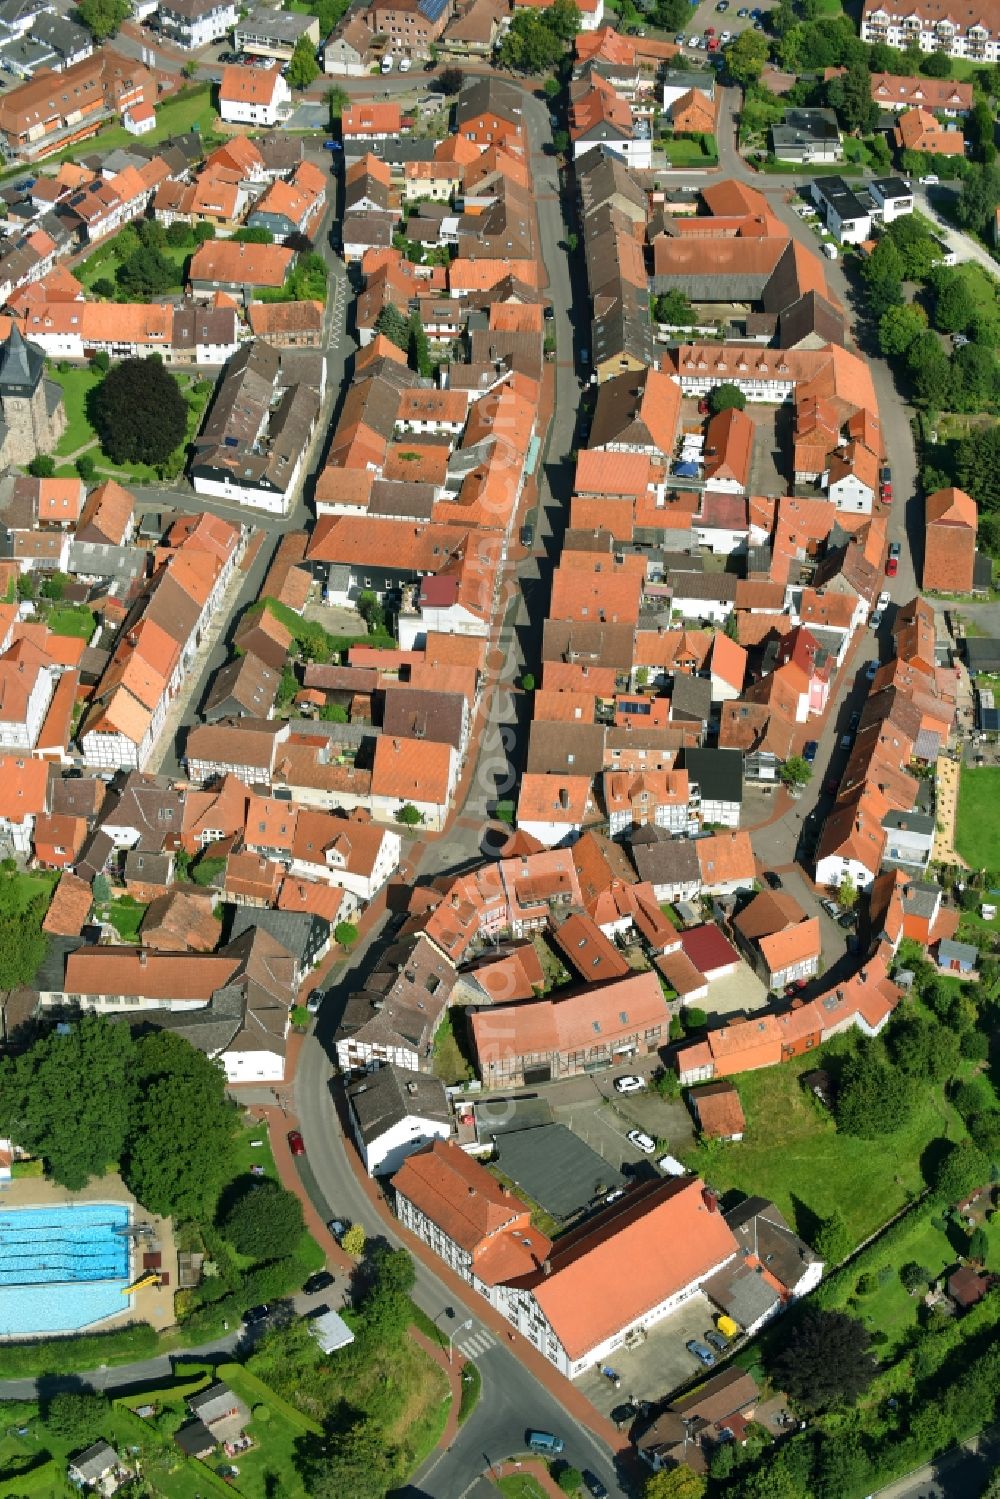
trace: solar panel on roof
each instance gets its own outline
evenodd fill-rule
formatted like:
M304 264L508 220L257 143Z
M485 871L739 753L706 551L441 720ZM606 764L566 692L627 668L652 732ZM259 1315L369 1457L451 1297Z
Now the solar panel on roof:
M448 0L418 0L418 9L427 19L433 23L440 17L446 6Z

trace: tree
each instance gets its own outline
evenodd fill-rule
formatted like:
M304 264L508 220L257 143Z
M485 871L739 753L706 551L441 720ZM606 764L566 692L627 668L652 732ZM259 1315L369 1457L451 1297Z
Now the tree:
M68 580L65 574L56 571L45 576L40 590L41 596L52 601L57 602L63 598Z
M92 419L99 434L104 451L115 463L134 463L161 464L183 442L187 424L187 406L176 380L155 356L144 359L128 358L111 370L92 394Z
M116 293L116 288L114 282L105 276L95 279L92 285L92 291L96 297L110 300L114 298Z
M79 477L85 484L89 484L94 478L96 471L96 463L93 457L87 453L82 453L75 461L75 468Z
M465 76L461 68L454 66L449 66L441 70L437 77L436 88L445 96L453 96L459 94L464 84Z
M846 910L850 910L856 905L858 898L858 890L853 880L849 874L845 873L838 887L837 896L839 904Z
M100 43L115 35L123 22L131 17L132 11L128 0L80 0L77 10L80 18L92 34L95 40Z
M571 43L579 31L581 23L579 10L574 0L554 0L554 2L543 14L549 29L555 37L564 43Z
M995 147L994 134L995 127L993 111L984 99L980 99L974 106L966 123L965 132L975 157L979 162L987 161L989 150Z
M866 133L872 130L877 123L879 111L871 96L870 74L867 63L859 60L850 64L846 72L831 79L826 88L826 101L828 106L836 111L841 127L849 132Z
M744 88L758 80L768 59L769 45L767 38L763 34L748 29L741 32L725 50L726 67L733 80Z
M915 1080L926 1079L937 1082L945 1081L954 1076L960 1062L959 1039L955 1032L938 1021L911 1009L900 1009L895 1016L888 1035L889 1051L897 1067Z
M816 1252L827 1265L835 1265L845 1258L852 1247L852 1240L842 1211L835 1207L833 1211L826 1219L822 1220L814 1238L814 1247Z
M404 352L408 352L410 333L408 322L399 309L390 303L383 307L376 319L374 326L375 334L382 334Z
M408 327L408 360L411 368L425 378L431 376L433 368L429 351L429 342L419 311L415 310L410 317Z
M800 755L792 755L784 762L780 774L782 782L789 788L796 788L806 785L812 777L812 768L806 760Z
M232 1204L219 1222L219 1229L240 1253L261 1260L280 1258L291 1254L300 1240L304 1225L302 1206L297 1196L272 1179L252 1180L247 1188Z
M340 704L334 703L326 703L319 710L319 719L324 722L345 723L349 722L348 710Z
M334 86L327 91L325 98L328 107L330 128L333 128L341 119L344 109L350 107L350 96L346 90L339 86Z
M172 248L182 248L188 246L192 241L193 236L190 225L179 220L167 225L165 233L165 243Z
M423 814L411 803L406 803L399 808L395 815L395 821L405 826L415 826L423 822Z
M408 1297L412 1291L416 1281L416 1271L412 1256L404 1249L392 1249L381 1243L373 1254L371 1261L374 1283L380 1292Z
M1000 202L1000 168L993 162L975 165L963 178L962 188L955 210L959 224L963 227L973 229L985 235L988 227Z
M907 352L906 360L914 385L915 398L919 404L932 409L938 409L948 404L951 389L952 377L950 362L935 334L929 331L915 340Z
M117 285L129 300L141 300L160 295L179 285L181 277L176 264L153 247L141 246L116 268L115 277Z
M1000 511L1000 426L992 424L974 429L958 443L956 455L956 471L959 483L975 499L982 510Z
M643 1499L703 1499L707 1489L706 1477L695 1473L687 1466L682 1464L670 1469L663 1469L648 1479L643 1489Z
M194 238L199 245L215 238L216 234L216 228L214 224L208 221L199 221L192 228L192 233Z
M70 1450L87 1446L100 1437L109 1414L108 1400L100 1394L82 1391L67 1391L52 1395L45 1406L43 1417L45 1427L64 1442Z
M854 1401L869 1385L875 1374L875 1362L869 1351L870 1335L862 1323L844 1313L810 1306L805 1309L775 1360L775 1375L795 1405L810 1413L824 1410L835 1405Z
M908 1261L901 1267L899 1272L900 1280L905 1290L912 1296L923 1289L929 1284L931 1277L931 1272L925 1267L914 1261Z
M357 926L348 921L341 921L335 926L334 937L338 944L345 948L350 948L356 943L359 933Z
M359 614L366 623L369 633L377 633L385 629L385 614L382 606L374 592L366 590L359 595L356 606Z
M29 473L38 478L48 478L54 476L56 465L55 460L52 456L45 454L37 454L28 465Z
M563 1493L573 1496L578 1494L582 1486L583 1476L580 1470L568 1464L564 1464L558 1470L556 1481L559 1488Z
M746 403L746 396L738 386L730 382L724 382L712 388L707 398L710 412L715 415L729 409L744 410Z
M814 1474L811 1489L816 1499L843 1499L843 1495L863 1492L870 1467L869 1459L856 1432L849 1431L824 1434L816 1454Z
M366 1245L366 1235L363 1226L358 1223L354 1223L347 1229L341 1240L341 1246L346 1253L358 1259L363 1257Z
M233 242L259 244L272 244L274 239L272 232L262 226L243 226L230 236Z
M135 1110L122 1174L130 1188L149 1211L183 1220L203 1216L213 1209L225 1175L236 1124L235 1107L227 1097L223 1068L175 1033L165 1031L144 1037L136 1043L138 1104Z
M934 295L932 317L935 328L946 333L960 332L968 328L975 314L976 304L965 276L955 269L940 266L933 279Z
M498 59L502 65L523 73L539 73L555 67L565 54L565 44L550 26L548 20L555 6L544 12L526 8L516 12L498 49Z
M694 310L688 298L679 289L674 289L654 299L654 318L659 323L688 326L694 322Z
M522 690L529 693L535 691L535 679L533 674L529 672L523 673L520 679L520 683Z
M865 1139L875 1139L898 1130L907 1122L913 1107L915 1092L913 1081L887 1063L882 1047L868 1042L846 1064L836 1103L835 1112L838 1128L849 1134Z
M286 78L289 85L292 89L304 90L310 86L321 73L316 58L314 45L307 35L301 35L296 43L292 57L287 65Z
M929 1175L929 1184L940 1201L952 1205L962 1200L977 1188L987 1183L990 1177L990 1163L982 1150L970 1138L957 1142L947 1142L939 1160L935 1164Z
M208 855L204 852L189 872L191 881L199 886L206 887L215 883L224 872L226 868L227 861L224 857Z
M386 1489L384 1476L390 1466L391 1450L387 1450L385 1435L378 1424L368 1419L358 1419L343 1430L329 1433L329 1439L312 1455L304 1455L296 1465L312 1499L343 1499L347 1494L353 1499L383 1499Z
M976 412L986 409L995 404L1000 386L1000 370L993 350L978 343L971 342L955 351L952 360L952 399L954 408L961 411Z
M989 1237L984 1227L980 1224L974 1230L970 1236L967 1248L967 1257L980 1265L984 1265L989 1254L990 1244Z
M65 1035L52 1031L15 1059L5 1058L0 1065L0 1122L4 1131L30 1152L43 1158L54 1181L72 1190L81 1190L93 1176L101 1176L121 1159L130 1124L134 1094L132 1080L134 1046L129 1029L92 1014L84 1014ZM4 933L11 923L9 913L3 923Z
M905 355L910 346L927 328L927 317L922 307L916 304L904 304L888 308L881 316L878 327L879 350L886 357Z
M933 53L923 58L920 64L920 72L926 76L934 78L946 78L950 76L951 68L951 60L947 54L943 53Z
M893 237L886 233L877 241L874 249L861 268L862 278L870 285L876 282L887 280L899 283L904 279L903 257Z

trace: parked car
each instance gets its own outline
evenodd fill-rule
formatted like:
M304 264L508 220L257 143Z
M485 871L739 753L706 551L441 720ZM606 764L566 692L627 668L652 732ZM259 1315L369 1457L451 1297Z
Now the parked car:
M857 914L853 911L847 911L838 917L838 925L846 930L852 929L857 923Z
M615 1090L621 1094L631 1094L644 1091L647 1085L645 1079L637 1075L624 1075L615 1078L614 1083Z
M840 914L840 909L836 902L828 897L819 901L823 910L834 919L838 918Z
M412 65L410 57L405 56L400 59L399 66L399 72L406 72L410 70Z
M878 597L876 606L878 610L884 611L887 606L891 603L891 595L887 590L883 590Z
M720 1353L725 1353L729 1345L729 1341L724 1334L713 1328L705 1333L705 1342Z
M317 1015L322 1005L324 994L319 990L313 990L307 998L306 1006L307 1010L310 1015Z
M836 796L839 787L839 783L837 777L831 775L824 783L823 790L827 795Z
M592 1499L608 1499L608 1490L598 1476L591 1471L585 1469L582 1473L583 1486Z
M656 1146L654 1139L642 1130L635 1129L628 1132L626 1138L639 1150L645 1154L655 1154Z
M851 734L855 733L860 723L860 712L856 711L851 714L849 722L849 731Z
M783 888L782 882L780 877L775 871L764 871L763 878L769 887L774 890L779 890Z
M881 626L883 619L883 610L876 609L871 616L869 621L870 627L877 632Z
M526 523L521 527L520 534L521 545L527 548L531 548L534 544L534 526L530 523Z
M682 48L686 43L686 35L682 33L675 36L675 45Z
M387 74L393 70L394 60L392 54L388 54L383 57L381 65L381 71L383 74Z
M288 1132L287 1139L290 1151L293 1156L303 1156L306 1152L304 1140L300 1131L294 1129Z
M725 46L732 38L732 33L728 30L723 30L720 36L720 43Z
M741 19L747 19L750 15L750 11L745 7L741 7L737 12L737 17Z
M847 733L840 737L840 748L845 751L851 748L853 741L853 734Z
M898 559L901 555L901 545L897 540L889 543L888 554L889 558Z
M892 486L890 481L884 481L880 487L880 497L883 504L889 505L892 501Z
M332 152L338 152L342 150L342 146L339 141L332 139L326 139L323 144L323 149Z
M708 1369L716 1364L716 1358L711 1349L697 1339L690 1339L685 1345L689 1353Z
M326 1270L317 1272L309 1277L303 1285L303 1292L308 1295L317 1294L331 1287L335 1282L335 1277Z
M335 1218L328 1221L327 1227L329 1232L339 1245L351 1225L349 1220L342 1220Z
M266 1320L271 1310L267 1304L261 1304L245 1311L243 1315L243 1321L245 1325L250 1326L256 1325Z
M956 350L969 344L970 340L965 334L958 333L953 336L953 345Z
M562 1439L549 1432L530 1430L526 1433L527 1445L531 1451L538 1452L548 1456L557 1456L563 1452L565 1444Z
M928 173L918 179L920 185L929 186L934 186L939 185L940 179L938 175L933 173Z
M813 764L817 755L819 746L817 741L811 740L806 742L803 749L803 757L807 764Z
M804 991L808 986L808 981L804 979L800 978L793 981L786 986L785 993L786 997L791 997Z
M864 674L867 681L873 681L878 671L880 663L874 659L867 662L864 669Z

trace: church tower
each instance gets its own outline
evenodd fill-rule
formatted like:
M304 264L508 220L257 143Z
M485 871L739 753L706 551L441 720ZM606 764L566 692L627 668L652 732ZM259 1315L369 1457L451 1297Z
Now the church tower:
M45 354L37 345L25 341L15 321L6 340L0 348L0 466L26 465L39 453L47 453L55 446L67 426L61 387L45 378Z

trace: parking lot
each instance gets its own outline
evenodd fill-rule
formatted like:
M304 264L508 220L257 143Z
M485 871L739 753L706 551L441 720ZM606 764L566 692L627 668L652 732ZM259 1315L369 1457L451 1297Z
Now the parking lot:
M725 31L729 31L734 38L740 31L753 27L754 21L751 16L740 17L737 13L740 9L757 9L765 14L774 7L776 0L751 0L745 5L742 0L730 0L727 11L717 11L717 0L703 0L697 7L692 6L690 16L685 24L684 34L688 41L693 36L703 36L709 26L715 27L715 35L720 36ZM689 60L704 59L707 55L705 49L692 49L685 43L684 54Z
M576 1386L597 1409L606 1415L630 1399L658 1402L668 1393L707 1372L684 1345L692 1338L703 1342L706 1331L713 1327L715 1310L706 1297L700 1293L650 1329L634 1347L617 1349L604 1362L620 1376L621 1384L619 1389L595 1367L576 1380Z
M593 1079L590 1096L563 1101L556 1094L550 1095L554 1116L614 1167L635 1166L646 1161L655 1173L654 1156L643 1153L626 1138L630 1129L641 1129L655 1140L664 1141L671 1152L688 1147L693 1143L693 1127L687 1110L681 1101L662 1098L650 1090L635 1094L621 1095L615 1093L611 1074Z

